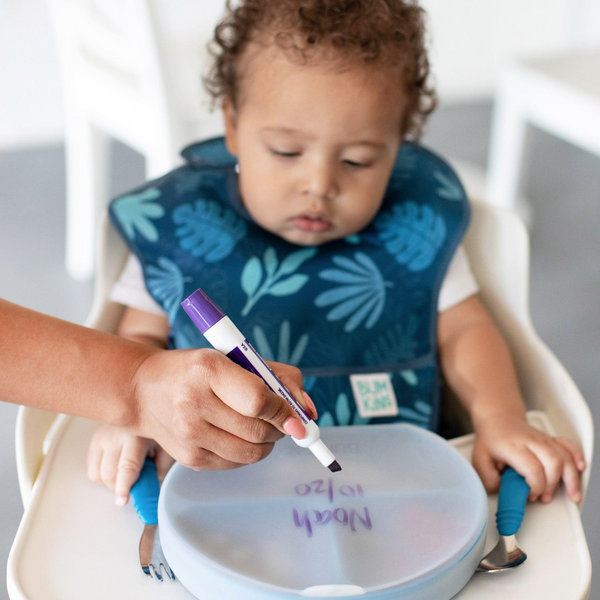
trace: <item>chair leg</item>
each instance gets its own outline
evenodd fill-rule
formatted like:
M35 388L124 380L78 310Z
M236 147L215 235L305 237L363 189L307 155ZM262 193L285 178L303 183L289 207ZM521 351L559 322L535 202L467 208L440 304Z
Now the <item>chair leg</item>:
M91 279L94 269L95 231L99 216L105 207L108 196L110 138L96 128L86 119L71 117L66 128L66 176L67 180L66 227L66 269L73 278L83 281Z
M515 209L517 205L520 181L525 153L527 123L520 98L523 90L519 88L519 78L508 74L503 80L495 103L490 144L486 190L486 200L493 204L504 208Z

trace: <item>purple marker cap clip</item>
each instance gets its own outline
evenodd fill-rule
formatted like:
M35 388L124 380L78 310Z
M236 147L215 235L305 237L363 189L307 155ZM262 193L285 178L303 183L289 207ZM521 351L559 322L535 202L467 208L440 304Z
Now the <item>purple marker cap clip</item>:
M225 315L219 308L200 288L199 288L180 304L202 334L203 334L215 324L222 319Z

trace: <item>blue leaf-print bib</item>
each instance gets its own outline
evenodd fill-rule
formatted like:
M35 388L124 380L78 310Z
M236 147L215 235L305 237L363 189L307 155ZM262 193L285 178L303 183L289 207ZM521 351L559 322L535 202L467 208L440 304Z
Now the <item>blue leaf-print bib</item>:
M437 298L448 264L468 225L469 207L463 188L451 168L433 153L407 142L400 148L381 208L369 226L347 238L310 248L294 245L258 227L245 209L238 194L235 158L228 153L221 137L189 146L182 152L187 164L111 202L110 218L142 266L148 291L167 313L171 327L170 343L173 348L210 346L179 307L179 303L199 286L223 309L264 358L298 366L305 376L305 387L318 408L321 426L347 425L404 421L435 430L438 422L439 402L438 366L436 352ZM379 373L391 387L398 405L396 416L366 416L349 378Z

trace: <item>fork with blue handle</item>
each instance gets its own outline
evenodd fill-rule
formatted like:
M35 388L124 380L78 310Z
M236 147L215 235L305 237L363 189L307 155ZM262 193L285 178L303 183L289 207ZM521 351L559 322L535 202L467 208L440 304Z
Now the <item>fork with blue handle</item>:
M138 516L145 526L140 540L139 551L141 567L145 574L151 578L155 578L161 583L165 577L174 581L175 577L164 556L161 548L158 527L158 501L160 490L160 486L154 461L147 457L138 479L131 489L133 504Z

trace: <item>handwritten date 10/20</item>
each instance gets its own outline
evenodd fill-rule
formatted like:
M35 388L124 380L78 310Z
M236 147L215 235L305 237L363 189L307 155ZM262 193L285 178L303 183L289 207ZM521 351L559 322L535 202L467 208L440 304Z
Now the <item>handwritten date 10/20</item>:
M293 512L293 520L296 528L304 528L308 537L312 538L314 526L323 526L329 523L337 523L343 526L348 526L352 532L356 532L358 525L367 530L373 529L368 507L357 508L334 508L326 510L311 509L300 512L294 507ZM347 498L364 498L364 492L361 484L335 486L332 477L328 480L316 480L309 483L303 483L295 486L294 491L299 496L314 498L318 495L326 495L329 503L333 503L335 497L339 496Z
M342 485L336 488L333 482L333 478L326 480L315 480L309 483L302 483L295 486L294 491L299 496L304 496L326 494L328 499L329 503L333 503L336 493L346 497L364 497L364 492L360 483L354 486L348 485Z

